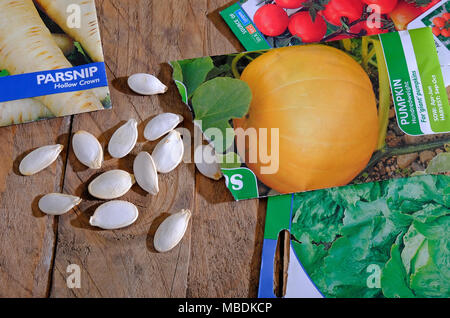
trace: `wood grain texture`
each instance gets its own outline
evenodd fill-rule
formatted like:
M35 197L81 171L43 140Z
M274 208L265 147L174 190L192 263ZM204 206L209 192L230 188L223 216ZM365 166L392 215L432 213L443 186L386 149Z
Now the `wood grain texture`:
M218 184L198 174L196 188L195 212L193 216L192 229L191 264L190 262L187 297L256 297L259 277L260 258L262 249L265 207L264 203L258 204L257 200L234 202L224 184Z
M1 149L5 156L5 165L0 167L0 296L79 297L256 297L264 226L265 203L256 201L234 202L223 182L213 182L200 175L193 164L183 163L172 173L160 176L160 193L156 198L146 194L136 186L123 198L137 205L140 213L138 221L131 227L116 231L101 231L89 225L89 218L101 203L87 193L87 184L102 172L118 168L131 172L135 155L142 150L151 151L157 143L146 143L142 136L145 125L151 118L162 112L176 112L186 117L183 126L192 131L192 118L171 80L171 69L167 61L228 53L243 49L217 13L231 0L96 0L113 105L113 110L79 115L68 118L0 129ZM97 137L106 151L109 138L117 128L132 117L139 122L140 139L132 154L123 159L113 159L105 152L105 163L100 171L90 170L80 164L75 157L70 144L71 136L79 130L87 130ZM20 177L12 168L23 153L35 147L57 141L66 145L65 152L54 166L35 177L30 178ZM193 211L192 221L182 242L170 253L160 254L153 249L153 236L159 224L169 215L186 207ZM56 218L41 215L36 206L39 196L51 191L80 195L84 201L74 211ZM146 72L155 74L170 87L168 93L160 96L144 97L131 93L126 84L127 76L137 72ZM71 263L81 267L81 289L69 289L65 281L69 275L66 270Z
M0 169L0 297L47 297L49 279L51 272L52 260L55 242L55 221L53 217L47 216L40 212L37 206L38 200L45 194L49 192L60 192L62 188L62 181L64 173L64 163L67 152L68 137L70 126L70 118L65 118L38 122L31 124L14 126L0 129L0 151L2 155L2 163ZM45 170L31 177L23 177L18 170L19 163L23 157L36 148L44 145L57 143L65 145L64 151L55 163Z

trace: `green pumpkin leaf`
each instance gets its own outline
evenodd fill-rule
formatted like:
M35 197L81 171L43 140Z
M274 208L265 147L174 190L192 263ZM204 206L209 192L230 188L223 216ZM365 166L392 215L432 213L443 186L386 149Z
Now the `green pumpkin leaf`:
M221 165L222 168L227 169L232 169L241 167L242 163L242 161L240 157L237 153L233 152L229 152L225 154L219 154L217 155L220 161Z
M184 82L183 81L183 74L181 66L179 62L177 61L173 61L175 62L170 62L171 67L172 65L173 70L173 74L172 76L174 81Z
M217 78L204 83L198 87L192 99L192 104L195 114L195 121L201 121L203 131L208 139L212 141L217 152L222 153L232 145L234 141L234 132L230 124L230 120L234 118L241 118L247 114L249 110L252 94L248 84L240 80L228 78ZM221 133L222 140L218 140L216 133Z
M179 62L173 62L174 66L174 79L180 81L186 86L189 98L191 98L197 88L203 83L204 83L209 73L214 67L211 57L205 57L196 59L177 61ZM174 65L178 64L178 66Z
M231 77L233 76L231 70L231 68L229 64L226 64L215 67L208 73L206 80L210 80L215 78L218 77Z

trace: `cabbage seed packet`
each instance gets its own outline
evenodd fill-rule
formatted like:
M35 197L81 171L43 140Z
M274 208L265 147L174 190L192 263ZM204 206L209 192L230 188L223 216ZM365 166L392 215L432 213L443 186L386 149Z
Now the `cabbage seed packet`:
M280 296L288 298L380 298L450 298L450 251L448 247L450 240L450 177L441 175L435 176L428 175L415 178L405 178L288 195L269 198L268 203L260 274L259 297L272 298L277 296L274 290L274 276L278 275L274 265L279 233L288 230L286 252L282 262L287 264L287 280L285 291Z

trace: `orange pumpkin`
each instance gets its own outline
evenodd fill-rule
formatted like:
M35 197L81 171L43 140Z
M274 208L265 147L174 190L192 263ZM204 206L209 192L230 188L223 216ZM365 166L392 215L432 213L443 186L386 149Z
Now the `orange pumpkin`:
M253 97L248 115L243 118L234 120L234 128L256 128L257 132L261 128L268 128L269 140L268 148L270 151L270 129L279 127L279 171L273 174L261 174L261 167L268 166L259 159L255 162L246 161L247 165L263 183L281 193L300 192L345 185L352 181L367 165L376 147L378 132L377 104L370 79L361 66L347 54L337 49L323 45L307 45L281 48L269 51L252 61L243 72L241 79L250 85ZM237 144L238 151L242 157L249 154L249 148L258 147L258 143L251 145L248 140L245 144Z

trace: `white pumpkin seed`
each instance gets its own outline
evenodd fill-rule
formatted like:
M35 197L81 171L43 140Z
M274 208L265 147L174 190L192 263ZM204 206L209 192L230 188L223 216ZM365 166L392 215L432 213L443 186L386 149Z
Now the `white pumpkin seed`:
M51 193L42 197L39 201L38 205L40 210L45 213L51 215L62 215L68 212L81 203L81 198L74 196L64 194L56 193Z
M167 252L174 248L182 239L185 233L188 226L189 221L191 217L191 211L187 210L183 210L180 212L172 215L165 219L158 228L155 234L154 239L154 245L155 249L159 252Z
M181 115L170 113L163 113L153 118L146 126L144 130L144 137L150 141L154 141L160 138L165 135L171 131L181 123L185 119Z
M131 188L135 182L134 176L125 171L121 170L112 170L102 174L96 178L89 184L88 189L89 193L93 196L99 199L108 200L115 199L120 197L126 194Z
M215 180L219 180L223 177L220 165L217 158L215 150L212 146L208 145L201 145L196 148L194 155L194 159L196 166L200 173L209 178Z
M113 230L123 228L128 226L134 223L137 219L139 214L138 210L134 204L124 201L109 201L99 206L94 213L94 214L90 219L89 223L94 226L107 230Z
M181 162L183 158L184 150L184 145L179 132L173 130L161 141L158 144L155 148L152 154L156 167L158 172L163 173L168 173L174 170Z
M81 130L76 133L73 137L72 144L73 142L73 148L75 155L80 162L86 166L92 169L100 169L102 165L103 161L103 150L101 145L96 137L89 133Z
M145 152L142 152L137 155L134 162L133 169L136 181L140 187L152 195L156 195L159 191L158 179L157 170L153 159L149 153Z
M165 93L168 89L168 87L162 83L159 79L152 75L143 73L136 73L138 74L131 75L128 79L128 84L131 89L135 92L142 95L152 95Z
M30 176L35 174L43 170L52 164L57 158L63 149L64 147L58 144L59 145L52 145L41 147L33 151L23 158L19 166L19 170L22 175L26 176Z
M138 136L137 123L136 119L131 119L125 124L117 129L111 138L108 146L108 150L110 154L113 158L122 158L128 155L132 151L136 144Z

